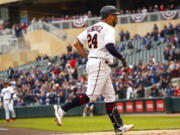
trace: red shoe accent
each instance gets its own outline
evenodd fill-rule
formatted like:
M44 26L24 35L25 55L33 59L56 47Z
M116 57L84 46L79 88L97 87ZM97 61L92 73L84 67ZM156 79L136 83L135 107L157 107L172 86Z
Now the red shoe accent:
M16 120L16 118L12 118L12 121L15 122Z

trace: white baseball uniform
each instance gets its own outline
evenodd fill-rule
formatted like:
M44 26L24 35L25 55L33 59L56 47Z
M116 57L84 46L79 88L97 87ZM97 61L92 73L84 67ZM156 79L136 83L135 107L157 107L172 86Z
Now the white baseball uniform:
M86 70L88 74L88 83L87 90L86 94L90 97L90 102L96 100L99 95L102 95L105 99L106 103L115 101L115 94L113 86L110 77L111 69L108 65L113 63L113 57L108 51L105 47L108 43L112 43L115 44L115 29L111 26L106 23L102 22L99 22L89 27L84 31L77 36L78 39L83 45L88 44L89 48L88 61L86 66Z
M14 102L12 98L11 97L12 94L14 94L14 88L10 86L6 88L3 88L1 92L1 97L3 97L3 104L5 111L5 119L8 120L10 119L10 115L9 110L11 112L12 116L13 119L14 117L15 119L16 115L14 108Z

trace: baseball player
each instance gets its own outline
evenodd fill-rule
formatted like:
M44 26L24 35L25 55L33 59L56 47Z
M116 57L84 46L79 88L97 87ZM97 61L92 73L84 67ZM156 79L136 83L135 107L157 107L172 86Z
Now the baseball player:
M58 126L62 126L62 118L65 113L69 110L73 108L89 102L94 102L101 94L104 98L105 105L106 107L106 111L114 127L116 135L120 135L124 132L128 131L133 128L133 125L124 125L116 106L115 99L115 92L110 78L111 68L109 65L113 63L113 56L117 58L122 61L123 66L126 68L127 66L125 59L114 47L115 43L115 30L114 28L117 23L117 17L120 13L118 11L114 6L109 5L103 7L100 11L101 21L89 27L77 36L77 40L74 45L77 50L82 57L86 57L87 54L83 46L87 44L89 48L88 60L86 66L86 70L88 74L88 79L87 90L86 94L79 94L73 99L71 103L68 103L61 107L54 105L55 114Z
M90 114L88 114L92 117L93 116L94 106L94 102L91 102L86 104L84 109L83 112L83 117L87 117L86 116L89 110Z
M14 121L16 120L16 114L14 108L14 99L13 101L14 88L8 85L10 84L8 82L4 82L4 86L2 90L1 91L1 95L0 93L1 97L1 104L3 104L5 111L5 122L9 123L10 119L10 111L11 113L13 122Z

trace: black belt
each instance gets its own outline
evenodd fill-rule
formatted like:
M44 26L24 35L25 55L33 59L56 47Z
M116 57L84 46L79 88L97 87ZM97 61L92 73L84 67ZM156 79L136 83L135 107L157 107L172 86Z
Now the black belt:
M97 59L101 59L105 60L105 63L108 64L110 63L106 60L100 57L89 57L92 58Z

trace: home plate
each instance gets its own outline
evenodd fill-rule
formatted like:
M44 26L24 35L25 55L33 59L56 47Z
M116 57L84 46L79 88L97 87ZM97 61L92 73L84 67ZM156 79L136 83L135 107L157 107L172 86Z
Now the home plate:
M1 128L0 126L0 131L5 131L9 129L6 128Z

